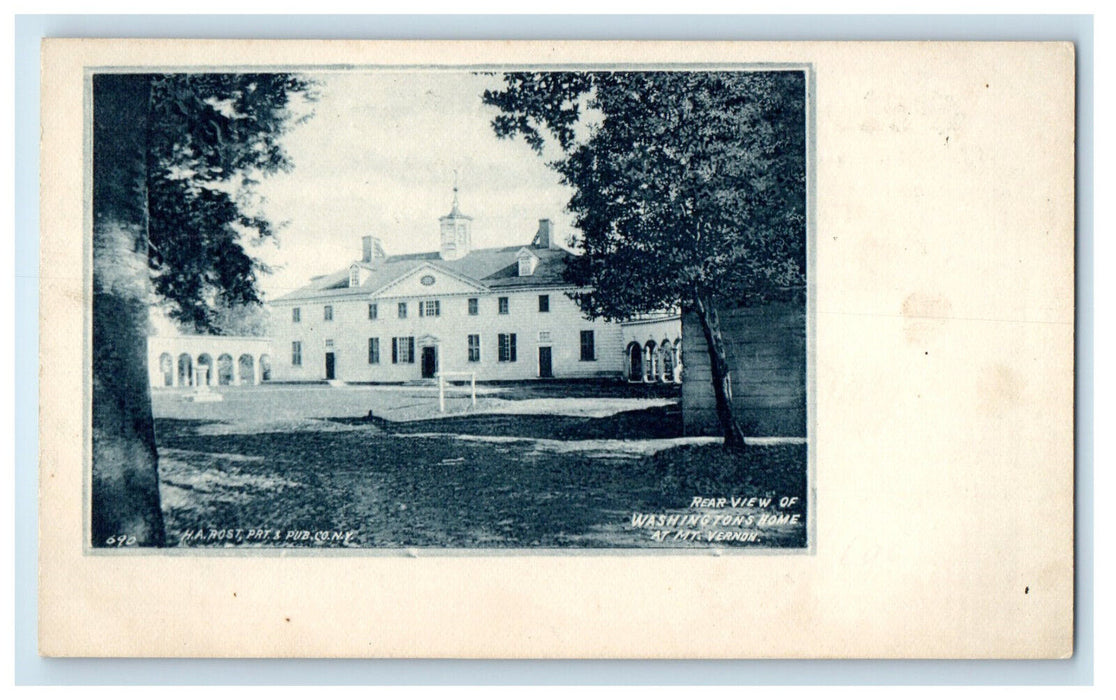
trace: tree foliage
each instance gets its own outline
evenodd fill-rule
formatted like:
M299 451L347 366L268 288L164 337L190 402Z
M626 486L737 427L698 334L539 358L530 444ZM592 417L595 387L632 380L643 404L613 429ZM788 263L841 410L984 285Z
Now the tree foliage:
M582 236L575 241L580 253L567 267L566 280L582 289L572 295L588 316L617 320L679 306L696 314L706 341L717 414L729 449L744 449L745 439L731 399L731 370L720 321L722 309L803 296L806 278L805 77L802 71L679 71L675 72L537 72L504 74L504 89L485 91L483 101L501 110L491 123L498 137L521 136L540 155L552 144L560 155L549 164L574 191L568 207Z
M554 72L505 74L505 89L486 91L483 101L500 109L492 124L499 137L521 135L540 155L548 143L555 143L562 155L550 164L575 192L568 206L582 235L577 245L583 254L569 267L569 282L591 289L576 296L587 314L615 319L666 308L703 296L723 305L748 305L801 292L805 279L805 82L803 72L682 72Z
M310 116L292 109L293 100L314 100L313 84L298 75L212 73L152 75L146 154L149 261L155 293L168 302L169 316L194 331L207 333L232 330L221 325L229 310L241 306L260 306L256 277L267 270L243 244L272 238L276 228L259 214L253 188L261 176L290 169L291 164L281 145L281 137L292 125Z
M110 546L122 536L141 546L163 546L165 539L147 361L148 313L158 298L172 310L170 315L200 331L218 330L228 311L258 302L255 282L260 266L244 249L244 238L265 239L274 234L271 225L253 213L252 186L258 176L290 167L279 138L295 119L291 107L294 96L311 88L307 80L285 75L161 75L99 72L92 78L93 106L92 144L93 188L92 410L91 539L93 546Z

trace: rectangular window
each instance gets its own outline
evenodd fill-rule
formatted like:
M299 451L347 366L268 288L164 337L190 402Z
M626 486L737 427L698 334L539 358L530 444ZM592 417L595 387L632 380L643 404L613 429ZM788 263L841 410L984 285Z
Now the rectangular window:
M440 301L436 300L419 301L419 313L420 317L440 316Z
M301 366L302 362L302 345L300 341L292 341L292 366Z
M479 362L481 358L480 351L480 336L475 334L470 334L468 337L468 362Z
M414 364L414 336L409 337L394 337L392 341L392 360L393 364Z
M376 303L370 303L368 306L368 316L369 320L376 320L378 317L378 307Z
M549 295L538 295L538 311L541 313L545 313L549 312Z
M333 307L330 305L326 305L323 310L323 317L324 321L333 321Z
M398 302L398 318L403 319L407 318L407 302Z
M509 301L508 297L499 297L498 300L499 310L499 314L505 315L509 313Z
M300 314L301 309L298 307L294 307L292 310L292 323L299 323L301 319L301 312Z
M501 362L516 362L516 334L498 334L498 341L499 355L498 360Z
M477 298L468 298L468 314L472 316L478 315L479 309L478 310L479 304Z
M580 334L580 357L581 361L596 361L595 352L594 331L590 330L583 330Z
M379 338L368 338L368 364L379 364L380 360L380 351Z

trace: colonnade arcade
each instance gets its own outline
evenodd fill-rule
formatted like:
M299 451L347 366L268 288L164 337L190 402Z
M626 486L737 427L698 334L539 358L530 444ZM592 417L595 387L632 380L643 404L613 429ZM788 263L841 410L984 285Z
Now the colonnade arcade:
M151 386L157 388L214 386L245 386L258 385L271 379L271 344L268 338L217 336L190 336L162 337L156 336L148 339L148 356Z
M681 340L677 337L672 341L666 337L659 342L649 340L642 344L634 341L629 343L626 350L627 379L631 382L658 383L681 383L682 363Z
M162 378L161 387L227 386L257 385L270 379L270 357L267 353L256 356L246 353L234 359L232 355L225 353L218 355L215 361L211 354L203 353L195 357L187 353L180 353L176 358L167 352L163 352L159 357L159 371Z

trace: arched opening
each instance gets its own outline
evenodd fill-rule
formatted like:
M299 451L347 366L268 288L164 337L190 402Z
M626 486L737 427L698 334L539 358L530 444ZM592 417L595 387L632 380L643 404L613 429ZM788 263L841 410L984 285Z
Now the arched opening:
M259 362L261 378L262 382L270 381L271 377L271 367L269 355L264 354L259 357Z
M177 379L177 386L189 386L192 384L193 370L193 361L189 354L184 353L178 356Z
M163 352L159 358L159 370L162 375L163 386L170 387L174 385L174 379L175 375L174 368L174 361L172 357L169 353Z
M255 366L254 357L249 354L243 354L239 357L238 364L240 384L245 385L251 385L255 384Z
M656 349L656 345L654 341L648 341L645 347L646 358L645 381L652 382L656 380L658 376L658 366Z
M642 381L643 377L643 363L642 358L643 352L641 346L637 343L633 342L629 344L627 353L628 357L628 377L629 381Z
M669 340L664 339L660 345L661 365L662 370L661 377L664 382L673 381L675 364L673 354L673 347Z
M213 362L212 358L209 354L203 353L197 358L197 384L200 386L209 386L213 384Z
M232 356L226 353L219 356L217 363L217 376L219 385L229 385L233 383L234 369Z

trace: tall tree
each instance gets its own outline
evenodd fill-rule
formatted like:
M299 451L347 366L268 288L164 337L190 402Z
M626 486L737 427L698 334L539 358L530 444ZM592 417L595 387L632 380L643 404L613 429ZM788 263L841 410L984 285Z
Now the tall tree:
M262 268L242 246L245 238L272 236L274 228L251 207L252 189L258 177L291 167L279 139L295 120L291 107L296 95L312 96L310 83L297 76L281 74L98 74L93 77L93 151L92 456L91 544L102 547L123 536L138 545L160 546L166 543L158 487L157 457L147 366L146 341L149 308L158 297L170 307L172 316L200 331L214 331L218 308L258 302L256 275Z
M729 366L720 318L726 309L803 296L806 276L805 193L805 77L801 71L725 72L680 71L676 72L540 72L504 74L504 89L485 91L483 101L500 109L492 124L498 137L522 136L538 154L557 153L548 163L575 192L568 206L582 235L576 242L580 254L568 268L568 280L589 290L573 295L587 315L615 320L680 305L699 319L708 349L716 408L727 448L742 450L745 438L731 401Z

